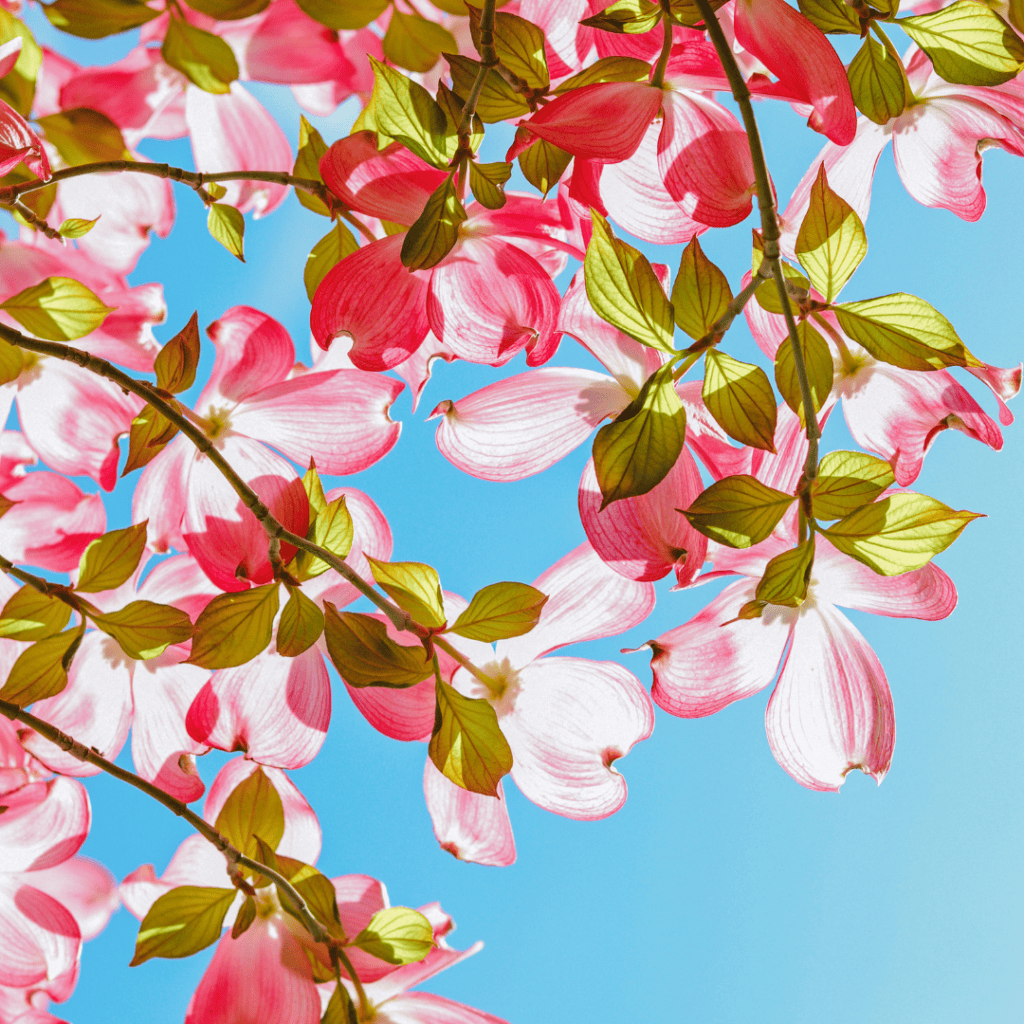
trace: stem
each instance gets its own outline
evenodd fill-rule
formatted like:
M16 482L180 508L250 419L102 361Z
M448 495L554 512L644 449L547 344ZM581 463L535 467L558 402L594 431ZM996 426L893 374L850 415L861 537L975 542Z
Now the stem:
M24 220L36 230L40 231L47 237L51 239L58 240L62 237L57 229L50 226L45 219L40 217L26 205L16 198L10 205Z
M708 334L713 335L723 334L727 332L735 318L740 314L758 287L771 276L771 270L766 260L762 260L757 272L753 275L751 280L729 303L726 311L712 326Z
M53 583L41 577L17 568L12 562L0 555L0 571L10 575L33 588L43 595L59 600L68 605L74 610L80 612L79 602L71 592L64 585Z
M339 215L344 220L356 228L368 243L378 240L370 229L357 218L347 211L340 211Z
M330 936L311 913L302 897L290 882L276 871L242 854L216 829L184 804L153 784L109 761L97 752L43 720L22 709L16 704L0 699L0 713L13 722L20 721L78 760L95 765L105 772L152 797L190 824L225 856L229 867L241 865L273 880L287 895L294 905L315 942L330 942Z
M464 106L457 131L459 144L455 159L463 152L471 152L470 143L472 132L472 125L477 103L489 70L500 64L494 43L493 32L494 26L495 0L485 0L479 24L479 36L478 53L481 59L481 64Z
M751 102L751 95L715 13L707 0L694 0L701 14L731 88L733 97L740 109L747 136L755 178L758 204L762 224L763 260L769 262L787 324L804 410L814 409L805 365L780 261L779 226L762 144ZM805 418L808 443L808 453L803 475L806 480L814 479L817 473L817 442L821 435L816 416L808 414Z
M667 6L663 3L662 25L664 34L662 48L650 82L651 86L659 89L663 88L665 74L673 42L673 24L664 8Z
M443 650L492 692L495 684L493 680L483 672L441 636L434 636L431 643ZM439 668L435 657L435 667L440 679Z
M359 1021L371 1021L371 1008L364 989L352 964L343 948L331 946L332 961L335 953L347 972L355 988L359 1005Z
M387 615L397 629L418 632L409 614L379 594L343 560L326 549L284 528L258 496L238 474L217 449L211 439L184 414L176 401L167 399L150 383L134 379L107 361L70 346L28 337L0 323L0 338L20 348L72 362L84 369L115 382L127 393L133 393L155 408L179 429L219 470L245 505L262 525L270 540L278 539L319 557L338 572Z

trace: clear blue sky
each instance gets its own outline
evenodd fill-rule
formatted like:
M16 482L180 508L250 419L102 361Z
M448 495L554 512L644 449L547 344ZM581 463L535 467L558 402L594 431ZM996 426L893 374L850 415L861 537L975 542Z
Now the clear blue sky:
M421 792L424 747L390 741L371 730L338 687L330 733L319 758L294 778L321 817L326 874L367 873L385 880L395 904L440 900L459 924L454 945L485 939L484 952L435 981L433 990L521 1024L588 1024L597 1020L697 1022L706 1024L1018 1024L1024 1015L1020 749L1024 711L1020 662L1024 450L1019 429L1010 428L1000 454L949 430L938 439L916 487L954 506L985 513L939 561L958 584L961 605L947 622L923 623L851 614L885 665L895 700L898 732L893 766L882 786L854 772L838 796L805 791L775 765L762 722L769 690L705 720L681 721L659 711L654 735L618 764L631 788L625 809L601 823L577 823L544 813L507 787L520 860L510 869L491 869L457 862L435 844ZM397 449L380 465L347 481L369 492L390 519L397 557L427 561L438 567L445 587L467 594L496 579L530 580L582 540L575 489L587 455L583 448L541 476L512 485L489 484L460 474L438 454L426 415L440 399L461 397L501 375L523 372L521 357L501 370L440 364L414 417L406 391L391 413L405 424ZM870 253L848 290L850 299L907 290L939 306L978 356L1003 366L1021 359L1022 162L992 150L984 162L989 209L975 226L912 202L883 154L868 223ZM237 303L255 304L288 325L302 359L308 351L308 305L301 280L304 258L327 224L290 198L279 212L247 227L245 267L208 238L203 210L191 192L179 189L176 230L145 253L132 281L164 281L170 321L156 333L168 339L197 306L203 326ZM123 909L102 936L85 948L79 989L59 1013L78 1024L179 1022L209 955L128 968L137 924ZM187 829L165 810L110 779L89 780L95 827L85 849L121 877L148 860L161 871ZM822 143L788 107L758 106L772 173L783 203ZM714 595L711 587L673 595L663 580L654 616L623 637L588 645L577 653L621 660L647 685L651 679L646 656L618 654L688 619ZM749 263L749 223L702 237L706 250L736 282ZM32 11L37 36L85 63L109 62L130 48L130 36L93 44L59 37ZM255 87L295 141L299 112L286 88ZM183 141L143 145L146 156L190 167L189 145ZM329 142L345 133L356 110L349 104L330 119L312 118ZM128 523L131 480L107 499L112 526ZM852 445L837 415L826 431L825 450ZM578 346L566 340L553 364L589 365ZM754 346L741 323L729 350L754 359ZM199 763L208 783L219 764L214 755ZM679 254L646 246L651 256L676 264Z

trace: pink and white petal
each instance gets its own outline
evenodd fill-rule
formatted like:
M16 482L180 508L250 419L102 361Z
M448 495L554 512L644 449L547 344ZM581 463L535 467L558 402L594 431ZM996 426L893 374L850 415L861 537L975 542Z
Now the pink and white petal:
M127 658L114 639L97 630L87 632L68 672L68 683L62 693L35 703L33 714L111 759L115 759L126 741L132 718L132 673L135 662ZM99 769L72 756L31 730L22 738L25 748L50 769L65 775L85 777L97 774Z
M119 888L120 897L125 907L141 922L157 898L176 886L193 885L224 888L230 884L223 855L203 837L194 834L187 837L179 846L163 874L158 878L151 864L143 865L124 879Z
M618 383L606 375L587 370L566 368L541 368L496 382L455 402L440 402L431 415L442 415L435 437L439 451L456 467L479 478L496 481L520 480L548 468L582 444L605 418L616 416L629 402L629 397Z
M674 569L679 586L689 584L705 562L707 539L692 528L678 509L687 508L703 490L703 484L692 455L684 448L669 474L647 494L614 502L601 512L602 496L591 458L584 470L579 489L579 507L581 520L589 541L598 555L617 572L630 579L644 581L659 580Z
M892 463L897 482L902 486L909 486L919 475L927 450L940 432L952 427L996 450L1002 449L1003 439L1000 429L971 396L947 371L916 372L876 363L841 382L844 415L851 434L860 446L877 453Z
M549 65L557 63L550 71L552 79L560 78L580 69L591 47L594 31L588 27L579 25L580 21L592 14L588 0L521 0L519 11L521 16L544 30L546 37L546 48Z
M466 236L432 272L427 301L427 316L433 334L461 359L500 366L529 344L547 350L552 342L557 342L556 327L560 296L547 272L522 249L497 237L478 237Z
M508 658L513 666L525 666L534 659L559 647L592 639L602 638L626 631L645 619L655 607L655 592L653 584L628 580L603 562L586 540L535 580L532 585L548 596L537 626L525 636L497 642L496 651L498 659Z
M32 783L4 796L4 804L7 809L0 818L0 846L4 851L4 871L41 871L62 863L75 855L87 836L90 824L90 806L85 787L76 780L60 777L45 782Z
M329 678L320 651L313 647L297 657L288 659L268 649L241 667L218 670L201 689L188 709L186 728L195 742L228 751L243 750L248 758L259 763L292 770L310 762L319 751L325 738L330 719L331 698Z
M118 438L129 431L131 422L145 404L134 395L126 395L115 384L70 363L48 358L34 375L23 375L20 381L17 401L20 425L27 439L47 465L59 472L71 475L86 475L97 481L104 490L112 490L116 482L119 455Z
M139 774L185 803L190 803L202 796L205 786L196 769L193 755L205 753L209 748L190 737L185 726L186 715L191 703L208 679L210 673L193 665L174 662L182 655L173 648L158 658L136 664L133 682L133 690L135 714L132 729L132 759Z
M755 596L756 580L745 580L730 585L693 619L652 641L653 701L672 715L689 718L703 717L715 713L734 701L749 697L769 684L774 677L791 633L794 614L779 606L767 606L759 619L736 619L740 609Z
M189 475L185 514L182 523L182 533L189 550L214 584L226 591L235 591L270 582L274 575L268 557L266 532L209 459L200 454L194 461ZM226 459L288 530L302 534L308 529L308 498L293 466L259 443L241 435L228 434L217 440L218 447ZM281 544L281 556L287 562L295 551L290 545Z
M190 555L182 554L163 560L150 571L138 589L137 598L159 603L169 604L186 612L194 621L209 601L219 593L202 571L197 562Z
M232 406L256 394L262 389L285 379L295 364L294 345L285 327L269 315L249 306L230 307L217 321L207 326L207 334L214 343L216 354L212 372L196 404L196 410L205 416L214 408L227 404Z
M291 172L294 159L288 140L275 120L258 101L237 82L232 82L228 94L213 94L189 85L186 91L185 116L191 139L195 167L205 173L232 170L263 170ZM236 207L243 213L253 211L256 218L270 213L282 203L288 194L288 186L267 182L236 181L224 183L227 192L220 201Z
M367 995L371 1002L377 1006L405 992L410 988L461 962L483 949L483 943L479 941L464 951L449 948L443 937L454 928L454 924L436 903L419 909L434 925L434 936L437 946L421 961L404 966L366 987ZM436 915L430 912L436 907Z
M27 883L53 897L70 912L78 924L83 941L89 941L103 931L120 902L116 880L107 868L96 861L83 857L75 857L57 866L23 876Z
M435 685L433 679L426 679L408 688L396 689L385 687L354 687L343 680L350 697L359 711L371 726L390 738L402 741L428 741L433 729L435 713Z
M482 1011L431 993L423 992L405 992L376 1007L377 1019L383 1024L507 1024L504 1020Z
M427 383L431 378L433 362L439 357L449 364L457 358L452 350L433 336L429 332L424 342L404 361L393 367L394 372L404 380L410 389L412 400L412 412L416 412L420 398Z
M187 499L187 485L192 466L198 454L193 444L180 434L144 468L135 489L132 514L134 522L148 521L147 542L152 550L161 553L173 548L183 552L187 548L181 529Z
M766 712L766 731L775 760L800 784L819 791L838 791L850 769L859 768L880 783L890 765L895 738L895 725L891 695L883 669L865 639L839 611L827 605L805 606L795 629L793 642Z
M263 771L280 795L284 807L285 825L284 835L277 850L280 854L298 859L309 864L315 864L321 850L321 831L316 815L302 795L284 772L277 768L262 765ZM261 766L245 758L237 758L224 765L208 791L203 816L209 823L214 823L227 798L234 789Z
M243 401L231 414L233 429L274 446L295 462L306 466L312 457L321 473L342 475L360 472L384 457L396 445L402 426L390 418L389 409L405 385L391 377L352 369L307 374L269 386Z
M494 866L508 866L516 860L515 844L502 786L499 781L497 798L470 792L455 785L442 774L427 757L424 776L424 792L435 835L441 847L459 860Z
M6 175L21 163L43 180L47 180L51 174L48 160L41 139L30 127L21 115L5 102L0 101L0 174Z
M781 403L777 412L777 422L774 437L775 453L769 452L762 449L752 450L749 472L766 485L787 493L794 493L802 473L807 454L807 439L799 418L786 403ZM833 403L827 403L818 415L819 422L824 424Z
M1005 402L1017 396L1020 390L1024 365L1008 368L1002 368L986 364L981 367L967 367L967 371L977 377L991 389L998 402L1000 422L1005 426L1012 425L1014 418Z
M558 657L540 659L523 668L501 701L496 702L500 725L513 752L512 778L526 797L542 808L578 820L594 820L615 813L625 802L627 790L625 779L613 768L613 762L627 754L634 744L650 736L654 725L653 707L645 689L629 671L617 663Z
M185 1024L253 1024L272 1020L277 1024L320 1024L320 999L312 978L312 968L298 939L287 929L283 913L265 919L258 917L248 929L235 940L228 930L222 937L186 1012Z
M373 914L390 906L386 889L379 881L364 875L350 875L331 879L335 889L340 921L346 935L355 936L368 925ZM355 947L349 947L348 955L361 981L372 983L395 971L395 967Z
M6 488L26 478L26 467L36 466L38 457L28 444L21 432L16 430L0 430L0 490L6 491ZM0 408L6 407L8 414L14 395L13 389L7 387L5 396L0 398Z
M399 233L370 243L344 258L324 278L313 297L310 324L314 336L320 348L327 349L340 334L352 338L350 357L354 365L363 370L384 371L404 362L422 343L429 329L426 309L430 271L408 271L402 266L400 256L405 234Z
M73 969L77 961L81 945L80 931L72 914L50 895L23 882L20 878L0 876L0 986L24 987L57 978Z

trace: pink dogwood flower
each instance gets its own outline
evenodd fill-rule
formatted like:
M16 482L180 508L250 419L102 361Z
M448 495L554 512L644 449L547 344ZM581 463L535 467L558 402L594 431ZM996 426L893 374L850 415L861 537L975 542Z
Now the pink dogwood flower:
M22 163L42 180L47 180L50 176L49 162L41 140L29 126L23 117L7 103L0 99L0 175L5 175ZM20 55L23 40L19 36L0 45L0 78L6 76L14 67Z

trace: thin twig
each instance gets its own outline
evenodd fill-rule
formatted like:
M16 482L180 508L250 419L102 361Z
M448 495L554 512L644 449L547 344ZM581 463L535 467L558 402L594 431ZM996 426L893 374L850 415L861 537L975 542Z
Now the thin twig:
M477 47L481 62L469 94L466 99L457 131L459 153L470 152L470 140L472 133L472 126L478 100L489 70L498 66L500 62L494 43L493 31L494 25L495 0L485 0L479 24L479 42Z
M62 239L60 232L48 224L45 219L39 216L21 201L16 198L10 204L11 208L15 211L34 229L43 233L46 237L56 240Z
M708 333L712 335L718 335L726 333L731 326L734 320L743 310L758 287L771 276L771 270L767 260L762 260L761 264L751 280L729 303L726 311L712 326Z

